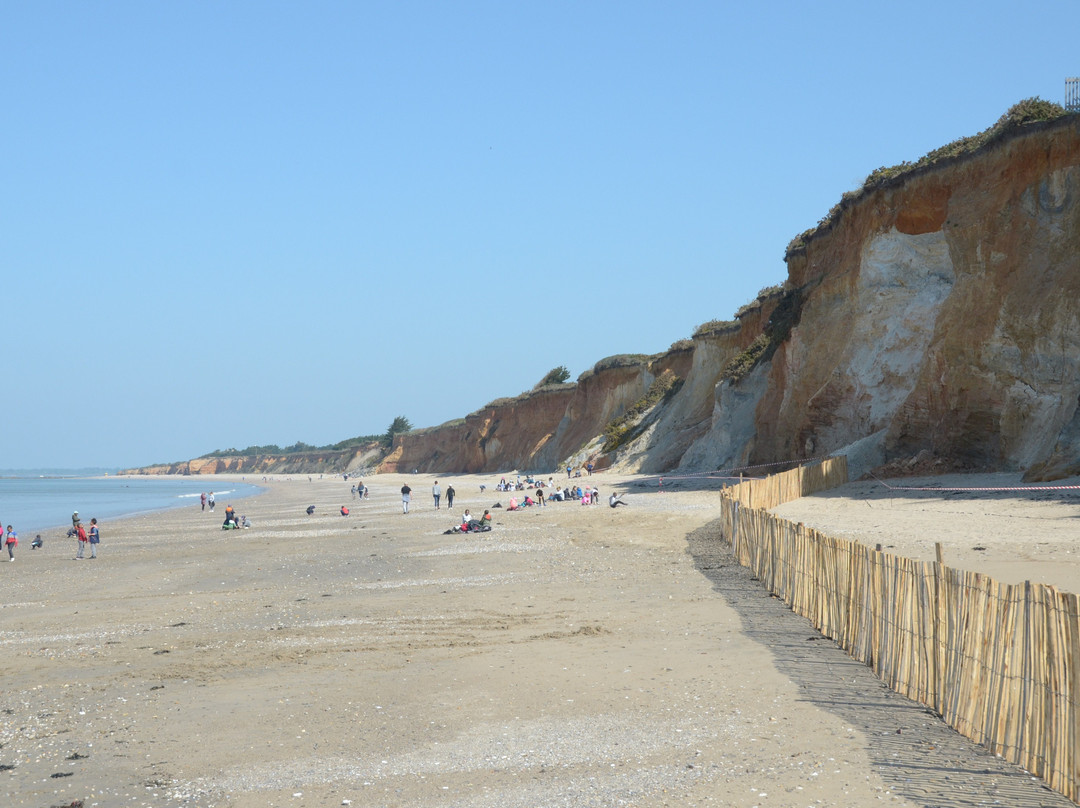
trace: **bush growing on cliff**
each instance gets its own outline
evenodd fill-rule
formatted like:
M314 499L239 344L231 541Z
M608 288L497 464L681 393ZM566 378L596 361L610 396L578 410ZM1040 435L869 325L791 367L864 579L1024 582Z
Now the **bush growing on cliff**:
M535 390L549 385L565 383L570 377L570 371L564 366L559 366L549 371L533 388Z
M626 367L634 367L644 365L654 357L644 354L620 354L607 357L598 361L593 367L580 374L578 378L579 382L587 379L603 371Z
M762 362L770 359L777 349L789 336L792 328L797 324L801 316L802 294L800 290L785 288L781 298L771 315L763 330L747 348L731 359L722 372L721 377L734 384L739 382L755 367Z
M665 370L654 381L645 395L620 416L609 423L604 430L605 442L602 449L604 453L611 452L638 435L641 431L633 424L639 417L661 401L667 401L680 390L684 380L675 375L671 370Z
M398 415L392 422L388 428L382 439L383 445L388 448L392 446L394 438L397 434L409 432L414 428L411 423L406 417Z
M726 333L735 330L739 329L739 322L732 320L712 320L697 326L692 333L693 338L697 338L709 335Z

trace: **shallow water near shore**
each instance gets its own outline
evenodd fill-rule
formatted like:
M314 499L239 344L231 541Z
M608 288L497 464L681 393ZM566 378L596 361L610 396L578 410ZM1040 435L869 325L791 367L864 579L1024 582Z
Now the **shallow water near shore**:
M86 522L93 516L101 520L188 506L198 508L200 493L212 490L223 511L226 498L237 499L258 494L262 489L255 485L233 481L179 478L91 477L14 477L0 479L0 520L5 526L10 524L24 538L37 532L69 527L72 512L77 510ZM220 490L212 488L215 484L221 486Z

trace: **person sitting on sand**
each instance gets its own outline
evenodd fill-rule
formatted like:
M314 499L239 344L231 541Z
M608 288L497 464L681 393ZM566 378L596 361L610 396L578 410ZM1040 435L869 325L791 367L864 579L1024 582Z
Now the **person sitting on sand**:
M341 516L346 517L349 515L349 510L347 507L343 505L340 510Z
M469 521L473 518L469 509L465 509L461 522L462 526L467 525Z
M617 496L613 492L609 498L609 504L611 508L615 508L619 505L624 505L628 504L620 500L621 495Z
M482 516L480 521L485 525L489 526L491 525L492 517L489 510L485 509Z
M31 549L39 549L43 547L43 541L41 535L37 534L31 544Z
M518 510L518 500L514 497L510 497L509 504L507 510L510 511L514 511Z

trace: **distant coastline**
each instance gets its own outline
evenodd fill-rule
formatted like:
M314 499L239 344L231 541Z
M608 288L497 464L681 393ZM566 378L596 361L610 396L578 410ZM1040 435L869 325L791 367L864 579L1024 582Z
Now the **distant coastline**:
M44 467L40 468L30 468L0 469L0 478L72 478L117 476L121 471L120 467L98 467L72 468Z

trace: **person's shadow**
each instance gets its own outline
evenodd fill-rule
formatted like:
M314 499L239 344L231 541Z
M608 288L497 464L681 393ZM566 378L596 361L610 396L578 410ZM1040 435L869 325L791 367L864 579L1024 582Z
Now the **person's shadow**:
M1076 808L1074 803L1014 764L1006 762L953 730L929 709L892 691L865 665L853 659L765 589L764 585L735 560L716 520L688 535L689 550L696 567L741 617L745 634L772 652L777 669L796 683L803 699L838 716L865 735L871 763L892 793L930 808L999 805L1022 808Z

